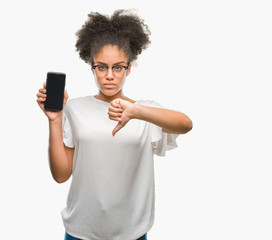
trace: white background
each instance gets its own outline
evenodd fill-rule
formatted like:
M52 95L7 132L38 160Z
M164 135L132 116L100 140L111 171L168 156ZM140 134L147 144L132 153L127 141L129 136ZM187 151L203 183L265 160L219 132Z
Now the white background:
M156 185L156 217L154 226L148 234L148 240L182 239L187 240L272 239L272 197L271 190L272 176L271 171L272 165L271 140L272 136L271 91L272 36L271 32L272 18L270 1L244 1L240 0L218 1L179 1L169 0L162 3L155 1L48 1L1 1L0 20L1 42L0 46L1 74L0 102L1 106L1 158L0 191L1 239L63 239L64 233L60 212L65 206L70 183L58 184L51 177L48 162L48 121L36 102L36 94L44 81L48 71L66 72L67 78L66 86L70 98L96 94L97 90L89 66L82 61L75 50L75 33L87 19L87 14L93 10L110 15L116 9L133 7L149 26L152 33L150 46L139 58L124 87L124 94L133 99L154 99L166 108L184 112L193 120L194 128L188 134L179 136L177 140L179 147L167 153L166 158L155 157Z

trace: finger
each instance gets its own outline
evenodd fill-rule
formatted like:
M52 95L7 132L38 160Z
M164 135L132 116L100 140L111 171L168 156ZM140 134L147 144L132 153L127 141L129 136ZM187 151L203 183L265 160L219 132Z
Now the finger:
M114 102L112 102L111 105L115 108L120 108L120 105L118 103Z
M65 88L64 95L64 105L65 105L69 97L67 90Z
M43 86L42 91L44 94L46 91L46 84L47 83L43 82Z
M40 87L39 92L44 93L46 92L46 89L45 88L41 88Z
M121 117L122 115L122 113L108 112L108 115L112 117Z
M38 97L44 97L48 96L44 93L43 93L40 92L35 95Z
M66 101L69 97L67 90L65 88L64 94L64 98Z
M116 99L112 101L111 104L113 107L117 108L121 108L120 101L120 99Z
M109 111L118 112L122 112L125 110L122 108L116 108L111 106L107 109L109 109Z
M113 130L112 133L113 136L115 136L115 134L123 127L119 122Z
M42 88L40 88L39 91L41 93L45 93L46 91L46 89Z
M120 121L122 121L121 117L115 117L109 116L109 119L116 121L122 122Z
M117 112L118 113L123 112L123 109L121 108L116 108L111 106L107 109L111 112Z
M38 99L37 97L37 102L43 102L47 99L46 98L40 97Z
M44 108L44 103L38 100L40 99L37 99L37 101L37 102L40 108L44 111L46 111Z

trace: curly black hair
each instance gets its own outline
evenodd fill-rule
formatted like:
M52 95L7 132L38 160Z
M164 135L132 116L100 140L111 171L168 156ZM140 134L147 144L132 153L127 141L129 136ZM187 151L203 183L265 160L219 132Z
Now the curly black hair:
M93 64L93 58L104 46L109 45L116 45L120 49L124 50L128 58L129 63L136 60L138 56L143 50L147 48L150 43L149 36L151 33L148 27L140 17L128 10L116 10L111 17L106 16L101 14L97 12L92 12L88 15L88 19L82 27L81 29L76 32L77 40L76 45L76 49L79 53L80 58L84 60L87 63Z

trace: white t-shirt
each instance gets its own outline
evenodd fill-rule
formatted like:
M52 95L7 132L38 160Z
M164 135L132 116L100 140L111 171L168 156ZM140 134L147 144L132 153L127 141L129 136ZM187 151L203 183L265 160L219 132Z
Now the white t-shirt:
M154 221L154 204L155 196L153 155L164 156L166 151L177 147L176 139L180 134L163 133L160 127L149 122L137 119L132 119L112 137L112 131L118 122L108 118L109 103L90 96L74 98L68 100L63 111L63 141L66 146L75 147L73 161L73 169L71 185L67 200L67 207L61 212L66 231L73 236L85 240L134 240L142 236L150 230ZM139 100L134 103L154 107L161 108L162 106L152 100Z

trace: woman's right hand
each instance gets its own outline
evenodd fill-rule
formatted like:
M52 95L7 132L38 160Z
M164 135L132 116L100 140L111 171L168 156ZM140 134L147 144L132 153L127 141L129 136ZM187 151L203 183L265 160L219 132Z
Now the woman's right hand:
M64 94L64 98L63 107L62 111L49 111L44 109L44 103L46 99L46 84L44 81L43 86L43 88L40 88L37 94L36 93L37 98L37 102L39 106L51 122L59 118L62 118L62 113L65 105L69 97L67 92L65 89Z

